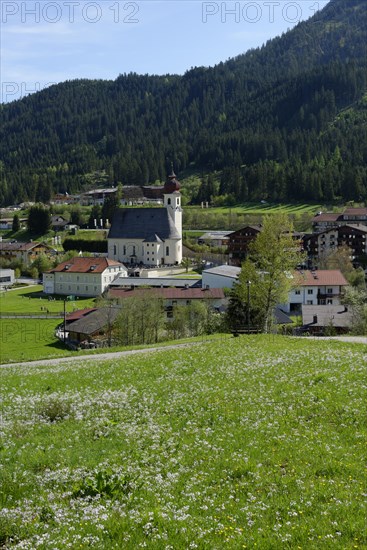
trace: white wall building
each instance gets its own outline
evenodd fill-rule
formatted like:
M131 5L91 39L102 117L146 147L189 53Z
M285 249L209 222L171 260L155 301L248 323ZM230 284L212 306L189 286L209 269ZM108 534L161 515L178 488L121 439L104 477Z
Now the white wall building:
M71 295L75 296L92 297L101 295L113 280L118 277L127 276L127 269L120 263L108 258L75 257L71 259L60 264L55 268L43 274L43 286L45 294Z
M212 288L232 288L234 283L238 280L239 275L241 271L240 267L225 265L212 268L202 271L202 287L205 288L207 287Z
M301 312L302 305L340 305L341 299L348 282L339 270L324 270L310 271L308 270L295 273L296 281L296 286L290 291L287 304L283 304L280 308L288 313L297 312Z
M15 273L13 269L0 269L0 288L4 288L13 285L15 280Z
M148 266L171 265L182 263L182 215L180 185L173 171L164 186L164 208L121 208L116 211L112 223L108 236L108 256L117 261L130 265L143 264Z

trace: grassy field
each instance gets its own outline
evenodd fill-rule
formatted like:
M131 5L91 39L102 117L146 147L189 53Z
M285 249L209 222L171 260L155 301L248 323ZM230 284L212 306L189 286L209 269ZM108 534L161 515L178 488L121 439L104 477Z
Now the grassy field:
M64 305L62 296L60 296L53 300L49 300L49 297L43 293L43 285L36 285L29 287L21 287L15 290L0 293L0 312L23 314L43 314L47 309L49 313L62 313ZM95 303L94 298L79 298L72 301L68 301L66 305L67 312L71 312L75 309L81 309L89 307L94 307Z
M223 214L227 215L228 213L249 214L259 214L261 215L277 213L281 212L289 215L293 214L310 214L314 215L321 210L325 210L325 207L319 204L306 204L304 203L300 204L290 203L286 204L272 203L266 203L264 204L260 203L245 203L231 207L209 207L208 211L213 214ZM199 210L205 212L207 209L203 209L199 206L192 207L184 207L193 210Z
M3 548L52 549L190 549L332 549L366 549L364 497L366 490L362 466L365 437L365 346L254 335L189 348L138 355L105 363L82 362L44 367L11 367L2 370L2 414L0 542Z
M6 363L40 359L44 358L59 357L72 354L56 338L54 334L57 326L62 322L62 319L0 319L0 363Z
M72 354L54 337L56 327L62 322L62 317L64 304L62 298L50 300L43 294L41 285L25 287L0 293L0 312L20 315L24 314L43 315L47 313L54 314L61 314L59 319L50 319L4 318L0 319L0 363L4 363L63 356ZM79 298L75 301L66 301L66 313L76 310L94 306L96 301L92 298Z

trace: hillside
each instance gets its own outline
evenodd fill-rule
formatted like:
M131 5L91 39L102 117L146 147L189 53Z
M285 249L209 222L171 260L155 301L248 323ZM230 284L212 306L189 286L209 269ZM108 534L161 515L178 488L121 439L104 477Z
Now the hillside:
M167 350L101 362L76 360L68 364L7 368L2 370L2 445L0 449L2 468L0 527L1 546L6 549L29 548L36 549L95 548L99 550L147 548L155 550L168 549L308 548L361 549L366 547L364 498L363 445L365 438L365 346L271 336L256 336L206 343L179 350Z
M0 204L23 199L47 200L53 191L77 191L86 181L86 174L100 170L110 183L143 184L164 179L171 159L179 173L192 166L201 171L225 170L220 193L234 196L234 200L332 200L336 197L360 200L367 198L367 157L366 102L362 100L367 89L367 5L364 0L332 0L324 9L290 31L254 50L211 68L195 68L182 75L155 76L131 74L119 76L115 81L94 81L78 80L56 85L26 98L1 107L0 154L2 175L0 189ZM353 109L354 119L342 118L346 109Z

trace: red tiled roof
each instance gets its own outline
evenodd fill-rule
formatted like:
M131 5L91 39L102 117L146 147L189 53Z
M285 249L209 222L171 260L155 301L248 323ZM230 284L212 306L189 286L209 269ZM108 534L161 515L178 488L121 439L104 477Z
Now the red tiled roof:
M152 295L167 299L224 299L225 296L222 288L212 288L208 289L198 288L193 288L144 288L132 289L114 288L109 290L109 296L120 299L145 295Z
M349 284L343 275L340 270L321 270L311 271L307 270L303 271L296 272L295 281L298 286L345 286Z
M337 213L322 213L317 215L312 218L312 222L336 221L340 218L341 220L341 214Z
M73 273L85 273L89 272L98 273L103 273L103 271L109 267L118 266L122 267L123 264L113 260L107 258L79 257L75 257L67 261L63 262L53 269L47 273L64 272L62 271Z
M367 208L365 207L362 207L358 208L347 208L344 212L343 214L346 215L351 216L355 215L360 216L362 215L367 216Z

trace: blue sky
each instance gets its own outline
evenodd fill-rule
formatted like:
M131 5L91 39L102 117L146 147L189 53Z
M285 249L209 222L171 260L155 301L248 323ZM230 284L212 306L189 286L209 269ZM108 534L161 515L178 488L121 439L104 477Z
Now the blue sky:
M137 0L132 1L110 0L41 0L37 1L11 0L0 0L1 16L1 101L8 102L51 84L76 78L115 79L119 74L133 71L138 73L161 74L172 73L181 74L195 66L210 66L246 51L250 48L260 46L268 40L293 27L297 22L308 18L327 4L329 0L250 0L229 2L192 0Z

